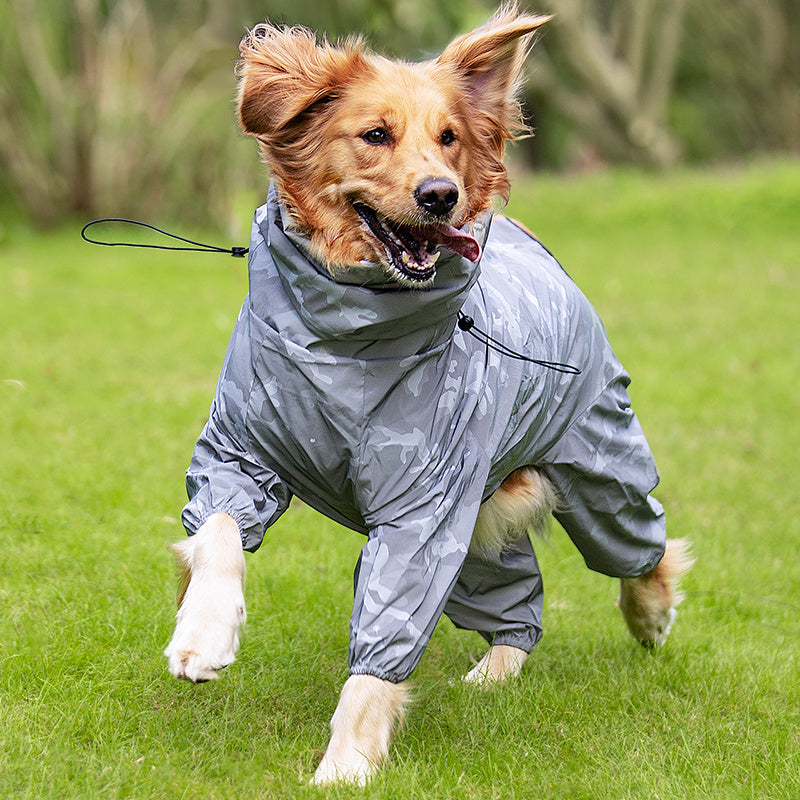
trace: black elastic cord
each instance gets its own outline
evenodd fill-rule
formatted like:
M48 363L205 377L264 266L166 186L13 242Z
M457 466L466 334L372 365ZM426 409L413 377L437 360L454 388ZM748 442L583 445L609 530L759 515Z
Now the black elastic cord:
M244 257L248 252L250 248L240 247L222 248L197 242L168 232L147 223L135 220L120 218L101 218L88 223L81 229L81 237L89 243L106 246L119 246L178 251L186 251L220 253L230 254L235 257ZM124 223L146 228L166 237L183 242L192 246L188 247L126 242L111 242L92 239L87 236L86 232L90 227L105 223Z
M188 251L230 254L235 257L243 257L249 252L249 248L241 247L223 248L194 241L168 232L144 222L122 218L101 218L88 223L81 229L81 237L89 243L106 246L119 246L176 251ZM128 242L108 242L89 238L85 232L92 226L106 223L120 223L129 224L145 228L172 239L183 242L191 246L175 246ZM517 352L475 327L474 320L459 310L457 318L457 325L461 330L470 334L479 342L505 356L535 364L560 373L578 375L582 372L578 367L568 364L537 359Z
M578 367L568 364L537 359L517 352L509 348L500 341L492 337L485 332L475 327L475 321L470 317L459 310L457 322L458 327L463 331L468 333L481 343L501 354L508 357L529 362L560 373L578 375L582 372Z

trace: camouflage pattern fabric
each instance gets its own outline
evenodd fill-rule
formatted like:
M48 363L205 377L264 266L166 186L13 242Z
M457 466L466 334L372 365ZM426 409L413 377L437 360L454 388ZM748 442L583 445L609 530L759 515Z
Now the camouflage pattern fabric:
M387 284L380 266L365 264L335 280L308 257L305 240L289 230L286 214L272 188L266 205L256 211L251 242L249 292L232 335L208 421L199 439L186 477L190 501L182 516L190 535L214 512L227 512L237 521L245 550L257 550L267 530L286 509L293 494L335 520L368 536L356 567L354 606L351 621L350 670L396 681L405 679L417 664L443 611L460 627L477 631L489 641L530 650L541 636L542 584L534 552L526 536L492 563L467 554L479 506L517 466L536 465L556 487L561 509L555 514L592 569L617 577L643 575L661 559L665 544L664 510L649 494L659 481L654 462L625 390L630 380L612 351L599 318L581 292L541 244L504 217L479 219L471 231L485 246L480 267L445 249L433 288L418 291ZM496 353L455 326L459 309L473 318L476 326L518 352L580 367L580 376L562 374Z

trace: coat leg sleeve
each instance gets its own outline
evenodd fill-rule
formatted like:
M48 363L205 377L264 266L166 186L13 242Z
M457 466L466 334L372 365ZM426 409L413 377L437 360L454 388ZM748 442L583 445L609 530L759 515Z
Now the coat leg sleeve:
M212 414L197 443L186 476L186 483L189 500L182 512L182 521L189 535L193 535L209 517L218 512L225 512L234 519L239 529L244 550L255 551L261 544L266 530L278 519L288 506L291 499L291 492L274 471L257 461L243 448L238 445L234 437L227 436L221 424Z
M543 584L537 560L530 539L525 535L510 545L492 561L469 553L465 561L462 571L445 608L445 613L457 627L478 632L489 644L514 646L529 653L542 636Z
M424 537L406 536L400 529L373 531L361 553L355 574L353 613L351 619L350 674L369 674L394 682L405 680L416 666L423 654L460 572L468 544L448 535Z
M251 318L248 299L243 307L228 346L208 420L196 444L186 476L186 484L189 500L182 513L182 520L187 531L192 536L213 513L225 512L235 519L240 532L244 549L254 551L260 546L265 532L288 507L291 497L289 488L264 459L265 453L252 445L248 424L248 406L254 378L251 354Z
M354 605L351 619L350 674L369 674L394 682L405 680L415 668L427 645L462 570L480 505L487 468L470 464L474 469L451 469L452 474L459 478L441 493L428 493L422 480L418 489L412 490L384 508L383 512L391 521L371 526L368 540L363 549L355 572Z
M559 509L554 514L583 556L589 568L613 577L633 577L650 572L662 558L666 542L665 516L662 506L651 494L659 479L654 459L638 420L632 410L627 392L628 376L622 375L611 383L561 439L539 467L554 486L559 498Z

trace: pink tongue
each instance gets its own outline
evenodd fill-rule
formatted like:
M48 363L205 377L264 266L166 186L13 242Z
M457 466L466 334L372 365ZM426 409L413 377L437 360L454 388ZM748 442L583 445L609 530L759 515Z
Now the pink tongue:
M473 237L451 225L442 225L440 226L425 226L422 230L423 235L428 241L438 245L442 245L473 262L477 262L481 256L481 247Z

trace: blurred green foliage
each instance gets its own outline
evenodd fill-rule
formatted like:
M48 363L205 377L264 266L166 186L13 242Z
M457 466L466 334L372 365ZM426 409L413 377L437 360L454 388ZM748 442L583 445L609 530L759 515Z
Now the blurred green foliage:
M454 35L484 22L496 5L485 0L350 0L325 4L312 0L231 0L227 3L181 0L166 4L152 0L0 0L0 71L0 208L5 218L18 212L45 226L75 215L128 215L163 221L178 220L230 230L237 198L264 190L266 181L252 142L242 138L236 127L233 105L237 44L245 29L263 20L311 26L332 39L360 32L375 49L413 60L434 56ZM662 39L659 15L679 19L670 0L534 0L524 6L554 12L530 62L529 103L537 136L515 150L519 160L557 168L612 162L657 164L738 157L753 151L800 152L800 8L795 0L681 0L680 31L668 76L657 57ZM650 19L647 35L639 38L639 63L650 67L651 77L637 83L636 60L625 32ZM593 73L587 53L606 65L611 78ZM651 103L655 85L663 98Z
M374 48L393 56L417 60L434 56L457 33L482 24L491 13L493 6L480 0L438 0L434 3L417 0L347 0L343 2L321 3L317 0L233 0L220 15L218 22L220 31L234 42L238 41L245 27L251 27L266 18L277 24L302 25L315 29L332 41L355 33L363 35Z
M681 161L698 162L737 159L754 152L800 153L800 4L795 0L526 0L529 7L555 13L530 61L530 106L534 109L537 137L529 143L528 156L547 166L578 167L611 161L669 166Z
M790 152L800 155L800 4L795 0L735 0L731 2L694 0L688 7L681 58L672 104L672 125L684 143L687 157L694 161L741 156L753 151Z

